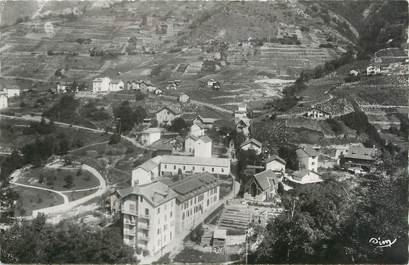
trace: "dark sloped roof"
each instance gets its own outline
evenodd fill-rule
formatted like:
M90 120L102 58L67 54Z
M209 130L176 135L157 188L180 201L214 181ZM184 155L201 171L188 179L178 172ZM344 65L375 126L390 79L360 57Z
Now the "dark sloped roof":
M177 198L179 202L183 202L193 197L203 193L219 185L218 178L209 173L205 172L191 175L173 183L169 183L169 181L162 181L165 183L173 190L178 194Z
M297 156L301 157L305 156L312 157L318 156L318 152L316 150L309 146L305 146L305 147L297 149L296 152Z
M253 138L249 139L242 143L240 147L242 147L250 143L252 143L260 147L262 147L262 143L259 141Z
M285 165L286 163L286 161L282 158L276 155L274 155L270 156L269 158L267 158L265 162L268 163L274 160L278 161L279 162L280 162Z
M254 177L260 186L263 191L267 190L273 185L277 184L277 178L282 175L281 174L279 175L270 169L267 170L254 175Z

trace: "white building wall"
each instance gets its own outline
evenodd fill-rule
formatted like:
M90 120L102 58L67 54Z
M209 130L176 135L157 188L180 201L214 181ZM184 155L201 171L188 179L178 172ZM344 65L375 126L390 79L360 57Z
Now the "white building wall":
M212 157L212 142L205 142L199 139L199 140L194 143L194 156L197 157Z
M199 137L205 135L204 129L200 128L197 124L193 124L190 129L190 135L197 137Z
M195 145L195 141L191 138L187 138L185 141L185 152L194 153Z
M161 175L163 175L163 173L170 173L173 175L178 174L179 168L182 172L183 173L188 172L197 173L208 172L213 174L228 175L230 174L230 165L223 167L218 166L198 165L183 165L177 164L161 163L160 168Z
M317 172L318 166L318 156L314 158L310 157L299 158L299 160L300 168L304 168L309 170Z
M156 114L156 120L158 121L158 125L166 125L166 124L170 125L171 123L177 116L173 114L173 113L166 109L163 109L163 110L157 113Z
M147 145L149 145L157 141L161 138L161 133L159 132L156 132L152 133L142 133L141 136L141 143Z
M7 96L3 95L0 95L0 109L3 109L8 108L8 100Z
M285 165L275 160L271 161L267 163L266 164L266 170L270 169L274 171L285 171Z
M104 77L103 79L102 77L102 82L93 82L93 91L94 93L103 92L108 92L110 88L110 78L106 77Z

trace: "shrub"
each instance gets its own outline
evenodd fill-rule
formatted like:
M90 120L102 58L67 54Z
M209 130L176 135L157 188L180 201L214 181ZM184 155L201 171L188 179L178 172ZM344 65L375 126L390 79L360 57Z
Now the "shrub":
M121 135L117 134L113 134L110 138L109 145L118 144L121 140Z

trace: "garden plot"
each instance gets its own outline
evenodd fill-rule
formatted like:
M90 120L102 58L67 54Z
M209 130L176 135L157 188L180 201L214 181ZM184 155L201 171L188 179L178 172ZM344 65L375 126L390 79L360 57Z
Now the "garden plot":
M87 171L79 169L57 168L58 169L50 168L34 168L27 171L18 179L17 183L50 189L58 191L80 190L87 189L97 188L99 185L99 181L92 174Z
M17 201L16 208L15 212L16 216L26 216L31 215L33 210L54 206L61 204L63 204L64 201L62 197L54 192L35 189L22 187L14 187L13 189L18 193L19 197Z

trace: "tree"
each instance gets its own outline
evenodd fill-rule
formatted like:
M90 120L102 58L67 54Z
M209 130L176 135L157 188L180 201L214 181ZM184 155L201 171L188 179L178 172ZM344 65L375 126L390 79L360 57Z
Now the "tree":
M67 188L71 188L73 185L73 176L71 175L66 175L64 178L65 183L64 187Z
M286 161L286 167L292 170L298 170L299 166L298 165L298 159L296 153L296 151L297 147L293 145L282 145L279 147L278 154L278 155Z
M186 130L188 126L183 118L179 117L174 119L168 129L171 131L172 131L180 133L184 133Z
M137 124L141 123L146 116L146 112L145 109L139 106L135 109L135 111L131 108L130 103L127 101L123 101L118 107L114 108L114 115L118 121L119 126L118 127L118 131L119 133L126 132L130 131L133 127L136 123Z

